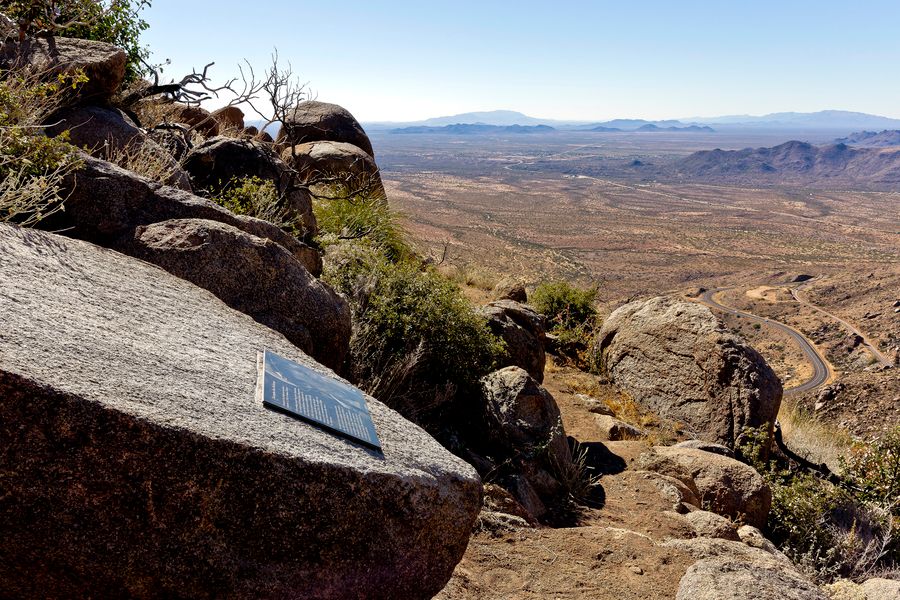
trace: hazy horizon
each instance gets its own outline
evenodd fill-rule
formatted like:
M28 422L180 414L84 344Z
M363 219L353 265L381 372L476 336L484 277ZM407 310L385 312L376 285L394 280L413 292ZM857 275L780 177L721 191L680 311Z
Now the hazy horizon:
M779 112L812 112L836 109L900 118L900 80L890 75L900 56L893 25L900 19L900 4L880 0L858 3L800 1L787 3L764 0L749 6L712 6L696 1L674 3L652 0L637 7L608 2L523 2L513 5L465 1L421 4L403 0L382 6L351 0L338 4L270 0L261 15L247 18L247 4L236 0L180 2L156 0L143 14L151 27L143 36L157 60L172 59L164 76L177 78L214 60L213 76L220 82L237 74L236 64L245 58L262 71L275 47L320 99L344 105L362 121L415 121L443 115L506 108L544 119L598 121L619 118L682 119L689 115L758 115Z

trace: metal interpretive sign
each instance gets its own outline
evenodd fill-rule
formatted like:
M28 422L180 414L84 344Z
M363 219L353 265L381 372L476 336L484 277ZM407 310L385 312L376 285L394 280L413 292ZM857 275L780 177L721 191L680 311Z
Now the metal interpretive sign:
M284 358L270 351L264 351L259 361L259 379L257 389L264 405L270 408L299 418L379 450L381 446L363 393L355 387L322 374L310 368Z

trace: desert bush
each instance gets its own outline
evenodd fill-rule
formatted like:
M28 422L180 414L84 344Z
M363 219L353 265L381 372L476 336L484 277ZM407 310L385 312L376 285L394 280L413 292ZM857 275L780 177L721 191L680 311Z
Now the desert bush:
M456 286L433 270L411 259L392 262L378 244L365 239L344 242L330 249L326 261L324 280L349 297L353 314L353 335L351 341L351 371L353 379L365 390L420 424L434 423L433 417L461 392L476 389L478 379L490 371L503 348L500 340L491 334L484 319L477 315Z
M0 221L16 223L25 226L34 225L54 212L62 209L63 199L60 194L62 179L79 164L75 150L64 136L51 139L43 135L40 125L60 104L68 93L84 82L83 73L57 75L23 70L19 72L0 72Z
M531 296L531 302L536 309L547 317L549 322L554 329L572 330L583 326L594 319L596 312L594 305L598 292L597 288L578 288L564 281L542 283L535 290Z
M598 292L598 288L578 288L564 281L541 283L531 295L530 302L538 311L547 317L549 332L555 336L556 340L551 352L561 357L567 358L580 368L592 368L591 357L587 354L596 326L596 310L594 306Z
M19 22L25 34L32 35L46 33L110 43L122 48L127 52L126 81L131 81L139 77L144 71L143 62L149 55L148 49L140 44L140 36L149 26L140 16L140 12L152 4L149 0L0 0L0 11Z
M135 142L120 146L109 140L100 150L100 157L121 167L157 182L168 183L173 179L178 169L178 163L171 158L165 151L152 145Z
M890 505L893 515L900 518L900 426L895 426L892 430L879 439L867 445L854 448L849 457L842 462L843 475L849 484L858 490L857 494L862 500Z
M221 193L212 196L213 200L225 208L236 214L250 216L267 221L294 235L301 235L303 227L301 222L296 216L292 216L282 203L274 182L254 176L234 179L223 187Z
M898 520L891 512L892 505L881 496L867 497L863 490L851 484L837 486L802 471L791 470L789 462L777 457L764 460L763 449L767 447L768 434L763 428L745 433L738 454L741 459L755 467L766 480L772 491L772 505L767 522L767 535L789 558L817 582L826 583L841 578L862 581L875 573L896 572L900 561L900 546L896 537Z
M320 233L320 244L324 247L348 240L365 239L371 247L378 248L380 252L388 261L399 262L414 254L405 239L403 231L398 223L397 214L392 211L383 197L360 197L339 199L314 199L313 207Z

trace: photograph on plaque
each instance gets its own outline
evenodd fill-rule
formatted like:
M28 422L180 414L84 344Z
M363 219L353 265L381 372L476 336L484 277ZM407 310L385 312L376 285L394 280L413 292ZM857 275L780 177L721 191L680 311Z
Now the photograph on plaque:
M284 358L270 351L260 353L257 391L265 406L303 419L331 431L362 443L377 450L382 449L363 394L360 390L346 383L324 375L306 366Z

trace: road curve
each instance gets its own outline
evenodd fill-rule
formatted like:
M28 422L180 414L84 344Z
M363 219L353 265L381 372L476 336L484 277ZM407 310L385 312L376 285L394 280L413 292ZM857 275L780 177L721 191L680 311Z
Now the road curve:
M801 393L817 388L827 382L832 372L827 361L815 347L798 331L783 323L731 308L720 303L713 298L716 293L731 288L718 288L704 291L699 298L700 302L712 308L731 314L742 316L779 330L789 335L800 347L805 357L813 365L813 373L810 379L796 386L784 390L785 395Z
M863 332L847 321L837 316L806 300L799 295L799 290L790 287L790 292L795 301L811 308L827 316L843 325L843 326L861 339L862 343L873 357L881 364L892 368L893 364L884 354L881 353L875 345Z

